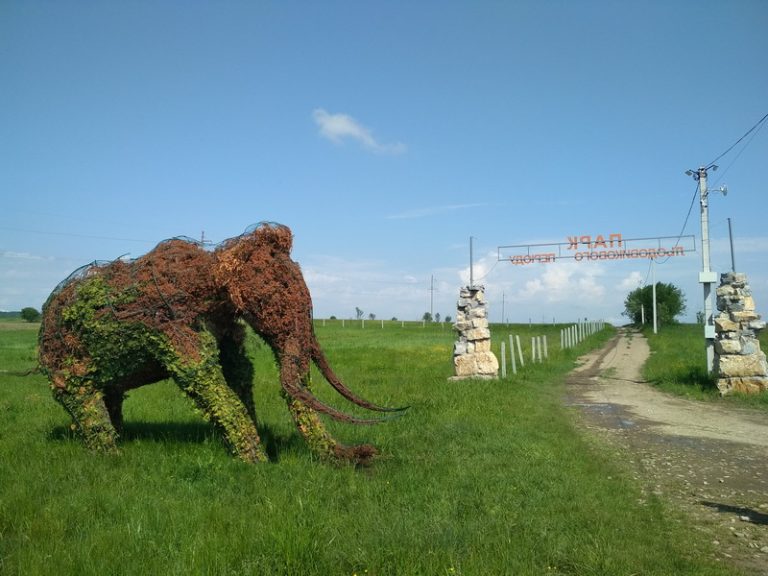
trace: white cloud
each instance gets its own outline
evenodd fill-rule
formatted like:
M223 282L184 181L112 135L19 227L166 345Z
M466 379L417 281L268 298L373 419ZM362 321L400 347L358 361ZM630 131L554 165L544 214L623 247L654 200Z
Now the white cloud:
M347 139L355 140L366 149L377 153L390 154L403 154L406 150L406 146L401 143L382 143L375 139L370 130L348 115L340 113L332 114L321 108L313 110L313 119L319 128L321 136L335 143L341 143Z
M629 292L641 286L644 280L644 276L640 272L636 271L632 271L629 275L622 279L618 286L619 289Z
M338 257L318 255L304 260L302 270L312 297L315 316L319 318L334 315L340 318L352 318L356 308L362 309L366 317L370 313L375 313L377 318L388 319L394 316L403 319L417 320L429 307L429 277L420 278L408 272L394 268L387 262L372 260L350 260ZM451 307L441 306L438 310L442 312Z
M24 252L2 251L4 252L0 252L0 258L6 258L22 260L50 260L50 258L46 258L45 257Z
M592 299L601 298L606 292L605 287L599 281L599 277L604 276L604 270L599 266L594 265L576 264L568 261L542 265L544 269L538 268L536 276L523 281L523 287L512 291L515 299L528 302L535 300L544 303L563 303L580 301L584 299Z

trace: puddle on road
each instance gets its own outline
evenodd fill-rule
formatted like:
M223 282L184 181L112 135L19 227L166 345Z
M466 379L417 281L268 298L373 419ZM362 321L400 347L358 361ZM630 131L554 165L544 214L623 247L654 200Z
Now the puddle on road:
M618 427L623 428L630 428L636 425L635 421L621 417L622 411L621 407L615 404L607 403L577 403L569 403L568 406L577 407L581 408L588 412L602 416L608 416L612 417Z

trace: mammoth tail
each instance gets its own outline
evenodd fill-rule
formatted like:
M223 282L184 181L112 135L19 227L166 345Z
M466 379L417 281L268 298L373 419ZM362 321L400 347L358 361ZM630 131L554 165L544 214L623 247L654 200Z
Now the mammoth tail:
M361 407L372 411L385 412L405 412L409 407L390 408L377 405L358 396L342 383L332 370L317 340L313 338L311 355L312 359L324 377L334 389L351 402Z

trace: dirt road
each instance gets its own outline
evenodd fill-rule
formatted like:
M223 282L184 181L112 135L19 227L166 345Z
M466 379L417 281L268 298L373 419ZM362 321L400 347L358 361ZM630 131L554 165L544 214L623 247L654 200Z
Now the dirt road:
M765 413L735 408L718 403L691 401L667 395L642 381L641 369L649 354L647 342L640 334L622 329L616 338L603 349L580 359L580 366L571 373L568 380L567 404L576 408L580 423L605 440L627 460L635 476L648 491L682 509L691 529L706 532L712 543L712 552L720 562L731 562L749 574L768 576L768 417Z

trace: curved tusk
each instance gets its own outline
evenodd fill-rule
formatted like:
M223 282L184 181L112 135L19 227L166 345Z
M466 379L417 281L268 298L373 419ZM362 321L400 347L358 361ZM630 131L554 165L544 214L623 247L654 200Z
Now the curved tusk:
M369 425L376 424L387 420L387 418L369 419L364 419L345 413L325 404L315 397L308 389L289 382L283 382L283 387L288 394L293 398L299 400L319 412L327 415L338 421L356 424Z
M358 396L339 380L331 368L313 333L313 338L311 356L315 364L325 378L335 390L348 400L359 406L373 411L386 412L402 412L408 410L410 406L394 408L379 406Z

